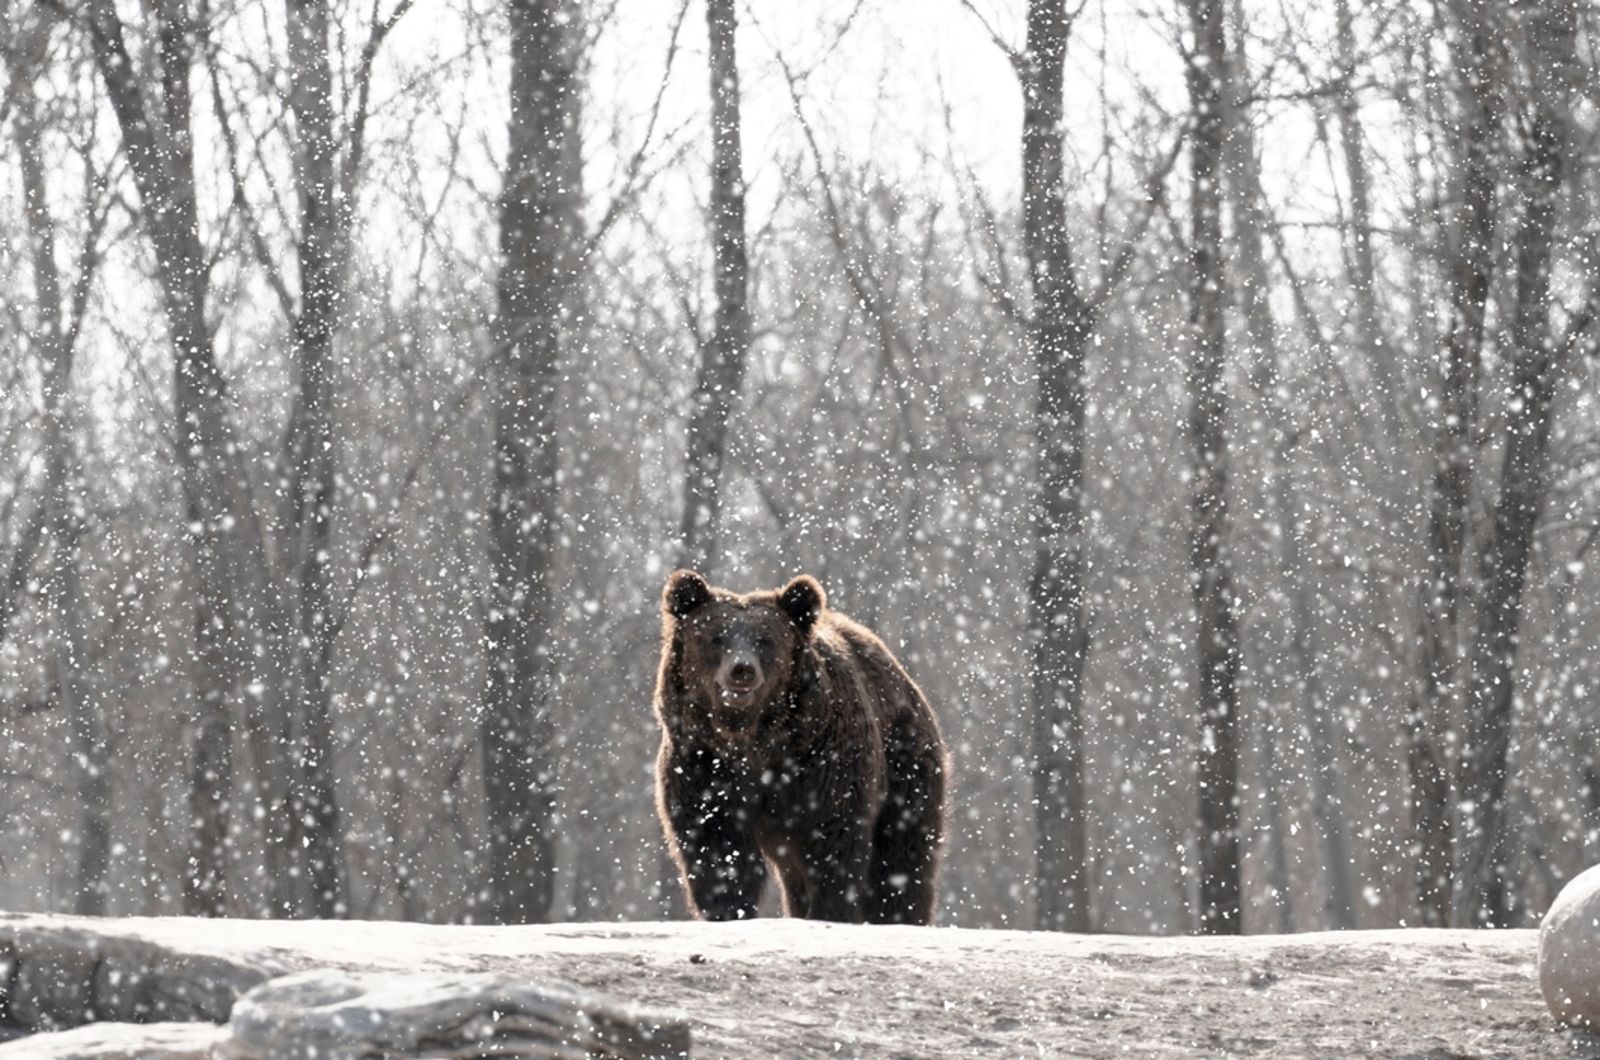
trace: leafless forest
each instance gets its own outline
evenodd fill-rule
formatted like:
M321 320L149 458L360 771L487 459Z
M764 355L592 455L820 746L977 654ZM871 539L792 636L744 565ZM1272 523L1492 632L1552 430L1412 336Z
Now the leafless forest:
M940 923L1156 933L1533 924L1562 882L1600 854L1600 9L1579 0L505 0L0 0L0 908L28 910L512 922L681 916L651 801L660 584L680 564L735 588L772 587L804 571L899 653L939 713L956 762Z

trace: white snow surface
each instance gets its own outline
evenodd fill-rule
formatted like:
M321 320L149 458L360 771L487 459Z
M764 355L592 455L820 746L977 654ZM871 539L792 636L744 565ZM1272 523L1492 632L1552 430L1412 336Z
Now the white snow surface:
M989 930L836 925L777 919L727 924L680 922L582 923L517 927L451 926L403 923L153 919L90 920L49 916L0 917L0 935L25 950L30 935L70 928L121 939L238 965L271 976L316 967L377 971L505 972L597 992L619 1002L683 1012L692 1020L695 1057L797 1056L1188 1056L1209 1052L1258 1056L1359 1055L1400 1057L1578 1055L1591 1044L1560 1031L1545 1009L1535 979L1536 932L1406 930L1219 938L1092 936Z

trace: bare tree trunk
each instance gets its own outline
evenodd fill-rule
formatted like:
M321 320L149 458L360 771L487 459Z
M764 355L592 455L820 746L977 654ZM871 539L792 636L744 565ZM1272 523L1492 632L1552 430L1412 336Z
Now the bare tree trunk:
M111 851L108 757L104 722L84 671L89 666L80 566L81 498L77 497L76 456L66 402L75 352L76 322L69 317L56 261L54 221L49 212L48 188L34 98L33 71L14 66L13 98L39 327L33 338L41 368L45 443L45 512L52 554L46 584L47 607L55 638L53 666L57 696L68 722L79 803L78 858L74 913L99 916L105 912Z
M49 506L46 500L35 504L20 525L16 546L0 572L0 647L4 647L12 619L24 594L30 573L48 535ZM0 43L0 54L13 78L17 79L16 134L24 164L29 162L30 140L37 145L38 137L33 109L32 87L27 69L34 57L24 54L33 41L17 25L9 0L0 0L0 25L5 25L11 34L9 40ZM34 194L29 183L32 179L24 172L24 197L31 214ZM35 156L33 160L39 182L43 181L42 167Z
M53 560L49 589L50 607L56 623L55 684L70 727L79 801L78 858L74 912L83 915L103 915L107 910L111 851L109 752L101 709L85 672L89 664L89 646L85 618L88 611L82 589L79 559L83 528L73 493L75 477L71 442L58 395L55 409L46 411L58 421L50 426L52 452L47 460L47 477L51 480Z
M1551 603L1550 613L1560 616L1551 635L1560 646L1550 693L1569 716L1568 736L1579 787L1575 828L1580 866L1600 863L1600 716L1595 710L1600 698L1587 682L1590 645L1582 633L1587 612L1576 603L1580 599L1579 586L1587 557L1600 541L1600 523L1593 525L1566 562L1564 575ZM1579 224L1575 209L1569 213L1568 225ZM1564 356L1573 358L1579 351L1568 348ZM1591 288L1591 301L1596 295L1595 288ZM1569 324L1569 342L1574 334Z
M550 916L554 881L551 643L553 614L551 586L558 517L557 397L563 340L572 328L568 315L580 258L580 204L578 8L571 0L510 0L511 108L507 169L501 202L498 340L493 386L495 462L490 510L493 601L488 627L488 671L481 731L489 834L489 916L498 923L540 921Z
M1587 746L1584 750L1581 768L1584 820L1581 850L1586 854L1585 864L1593 864L1600 860L1600 747L1591 735Z
M1522 157L1516 173L1523 209L1516 239L1516 290L1511 331L1513 345L1499 498L1495 504L1492 536L1485 541L1479 555L1482 588L1467 691L1468 741L1463 757L1461 799L1464 810L1461 879L1473 924L1481 926L1510 927L1522 904L1511 875L1506 795L1513 706L1518 681L1515 669L1525 584L1533 538L1548 490L1550 443L1561 363L1551 324L1551 269L1558 204L1567 173L1572 105L1576 9L1571 0L1550 0L1526 14L1533 92Z
M1302 503L1291 473L1281 472L1272 495L1274 509L1281 520L1280 559L1284 568L1298 573L1290 591L1294 654L1297 672L1297 702L1308 745L1312 810L1324 882L1323 923L1328 929L1351 930L1358 928L1354 863L1349 845L1343 772L1338 759L1337 738L1317 661L1324 657L1317 616L1318 612L1313 574L1318 565L1306 545L1304 529L1298 518Z
M1286 787L1278 757L1276 734L1270 725L1260 725L1260 746L1263 763L1262 771L1267 789L1266 794L1267 829L1270 848L1267 860L1267 878L1274 895L1274 921L1278 934L1293 932L1293 896L1291 888L1282 794Z
M1044 929L1086 932L1092 928L1083 771L1083 682L1089 644L1085 604L1086 528L1082 499L1085 425L1084 356L1093 327L1092 312L1080 294L1066 218L1063 158L1063 68L1073 23L1061 0L1030 0L1023 71L1023 225L1034 305L1028 331L1038 378L1034 428L1038 480L1034 498L1035 561L1029 587L1029 641L1032 651L1033 741L1037 926Z
M719 558L721 497L728 421L741 386L751 339L751 318L748 303L748 260L745 231L746 217L741 144L740 102L736 49L737 14L733 0L707 0L707 19L710 42L711 120L713 143L711 207L716 315L713 335L701 344L701 361L688 428L685 494L682 517L680 565L712 573Z
M230 667L224 633L210 617L212 610L197 599L194 620L197 668L196 697L199 705L192 742L188 799L190 826L188 871L184 879L183 912L190 916L225 916L230 910L227 866L239 853L230 847L230 808L235 795L233 731L229 701L232 691L223 680ZM286 858L266 853L269 873L282 872ZM279 911L290 899L290 892L279 888L269 912ZM272 804L274 792L265 793L269 808ZM277 836L286 840L287 823Z
M1495 142L1499 114L1491 65L1493 24L1487 16L1457 7L1465 15L1454 51L1462 113L1456 150L1458 210L1447 269L1452 313L1439 375L1429 382L1428 410L1434 415L1427 534L1427 579L1419 611L1420 677L1417 700L1407 716L1407 760L1412 796L1412 827L1417 851L1416 881L1422 924L1445 927L1451 919L1453 842L1450 767L1443 735L1449 729L1461 651L1460 616L1462 561L1465 548L1472 487L1472 461L1477 420L1479 360L1483 340L1485 309L1493 276L1496 205Z
M190 128L191 99L189 85L196 31L182 0L169 0L156 6L156 49L149 62L161 92L149 91L127 49L122 21L112 0L92 0L83 12L95 60L117 118L141 207L140 218L153 245L162 304L175 352L173 378L179 476L183 488L196 582L197 741L191 766L190 808L193 822L184 909L194 915L218 915L225 910L228 819L232 793L230 704L240 695L262 778L266 865L271 891L266 911L282 915L299 911L298 854L291 841L288 805L292 766L282 741L286 730L283 674L271 631L283 628L266 543L253 506L243 456L227 414L224 383L217 366L206 313L209 265L200 240Z
M0 645L4 644L12 617L15 613L27 584L29 574L45 540L47 527L48 509L45 503L35 505L22 525L17 544L6 565L3 578L0 578Z
M1190 376L1191 404L1188 429L1193 449L1189 559L1197 626L1199 677L1199 805L1198 822L1200 929L1207 934L1236 934L1242 932L1238 817L1237 682L1239 663L1239 640L1230 567L1224 549L1229 534L1227 504L1228 455L1226 433L1227 401L1224 377L1227 286L1222 256L1221 177L1226 125L1224 110L1229 61L1221 0L1186 0L1195 43L1185 72L1195 120L1191 146L1192 183L1191 288L1189 321L1194 349Z
M1282 401L1277 331L1269 303L1271 289L1264 248L1265 219L1257 153L1243 89L1245 61L1242 33L1233 43L1236 65L1231 83L1228 182L1233 194L1236 238L1246 288L1240 294L1254 359L1249 378L1268 430L1274 465L1268 497L1278 528L1279 563L1288 586L1296 703L1308 745L1312 815L1324 883L1322 922L1326 928L1345 930L1357 927L1354 870L1349 845L1343 779L1335 733L1321 678L1320 661L1324 658L1316 596L1316 564L1307 546L1302 514L1305 510L1293 466L1294 428ZM1235 7L1235 26L1243 24Z
M348 912L342 831L332 768L334 749L330 711L331 559L336 450L332 416L331 364L345 257L348 253L346 204L340 202L327 0L288 0L287 23L290 75L289 105L295 116L295 171L299 190L300 228L298 243L300 307L291 329L298 379L286 442L287 469L290 480L283 523L287 538L284 563L295 621L290 660L294 713L300 729L295 745L297 776L291 807L296 838L305 851L313 912L323 918Z

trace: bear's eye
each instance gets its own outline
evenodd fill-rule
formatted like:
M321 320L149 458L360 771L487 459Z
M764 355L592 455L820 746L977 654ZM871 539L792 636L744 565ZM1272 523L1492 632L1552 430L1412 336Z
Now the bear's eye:
M710 641L711 646L718 648L725 646L726 642L726 638L724 634L720 633L716 633L711 636Z
M764 650L769 649L773 647L773 642L771 637L766 635L762 635L757 638L757 648Z

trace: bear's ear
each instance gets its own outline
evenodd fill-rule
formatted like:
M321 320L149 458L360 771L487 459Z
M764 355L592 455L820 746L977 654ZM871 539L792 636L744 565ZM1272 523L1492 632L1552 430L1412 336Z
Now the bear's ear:
M664 611L679 619L684 618L711 599L711 590L704 578L694 571L680 569L670 575L663 590L662 605Z
M796 624L803 632L808 631L826 607L826 597L822 587L817 580L807 574L792 579L779 593L778 602L780 607Z

